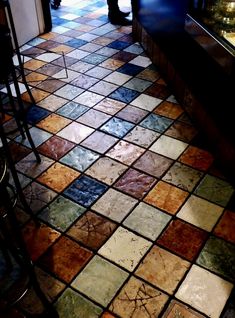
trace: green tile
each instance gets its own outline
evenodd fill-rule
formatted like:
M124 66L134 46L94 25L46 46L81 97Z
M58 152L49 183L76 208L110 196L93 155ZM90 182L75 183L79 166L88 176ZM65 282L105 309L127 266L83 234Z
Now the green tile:
M98 256L95 256L85 268L77 277L72 284L72 286L102 305L106 307L120 287L126 279L128 277L128 273L127 273L114 265Z
M201 252L197 260L198 264L210 270L223 276L231 281L235 282L235 246L232 244L224 241L215 237L211 237L207 242L205 246Z
M83 297L81 295L74 291L69 288L65 290L65 291L57 301L55 305L55 307L58 312L60 318L98 318L102 312L102 309Z
M206 175L196 189L194 193L208 200L221 205L226 206L230 199L234 191L234 188L227 182L216 177L210 175Z

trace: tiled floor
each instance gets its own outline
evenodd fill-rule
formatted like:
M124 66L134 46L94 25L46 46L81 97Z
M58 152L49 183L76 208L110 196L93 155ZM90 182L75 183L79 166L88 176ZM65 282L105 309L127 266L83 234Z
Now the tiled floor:
M41 227L37 227L19 207L18 215L23 225L23 234L32 258L36 263L42 287L57 309L61 318L111 318L115 317L130 318L165 317L170 318L235 317L235 297L233 291L235 280L235 210L234 189L218 170L212 156L196 130L139 44L133 41L130 27L113 26L107 22L107 8L105 0L62 0L62 6L57 10L52 10L54 30L29 42L22 50L28 58L25 65L28 80L37 103L30 113L31 132L43 162L38 165L26 142L19 146L20 137L16 137L11 146L13 150L25 195L33 210L41 222ZM22 306L31 312L40 311L40 305L33 295L26 297ZM69 74L66 78L61 51L63 50ZM23 99L28 100L27 93L23 93Z

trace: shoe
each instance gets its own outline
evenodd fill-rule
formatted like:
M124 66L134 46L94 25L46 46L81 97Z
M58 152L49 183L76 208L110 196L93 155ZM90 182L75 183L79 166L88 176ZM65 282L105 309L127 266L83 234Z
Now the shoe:
M126 17L121 15L111 16L109 14L109 20L111 24L113 24L125 26L132 25L132 21L128 19L124 18Z
M126 17L131 13L129 12L125 12L119 11L119 15L121 15L122 17Z

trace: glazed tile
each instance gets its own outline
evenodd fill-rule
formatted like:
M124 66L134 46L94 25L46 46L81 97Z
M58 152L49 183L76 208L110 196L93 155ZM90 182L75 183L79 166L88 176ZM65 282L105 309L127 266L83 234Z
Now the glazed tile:
M64 193L65 195L73 200L78 203L86 207L88 207L92 204L106 191L107 187L107 186L102 183L98 182L97 181L86 176L83 176L73 182L70 187L65 190Z
M50 93L53 93L60 88L65 85L65 83L59 80L50 78L40 83L37 87Z
M35 58L41 61L47 62L51 62L60 57L60 55L55 53L44 53L39 55Z
M175 161L186 148L189 145L183 142L169 137L164 135L162 135L150 148L150 150L157 153L172 159L175 159Z
M124 173L124 174L114 185L115 188L128 194L138 199L142 199L153 185L156 181L154 178L147 175L141 172L139 172L133 169L131 169Z
M65 231L79 216L85 212L85 208L67 199L62 196L58 196L53 202L49 204L49 206L43 209L39 214L39 218L53 226L58 229L62 231Z
M131 212L131 213L125 220L123 223L124 225L145 237L149 239L154 241L159 235L167 224L171 218L171 217L157 209L150 206L142 202Z
M204 171L208 170L211 166L214 160L213 156L208 152L206 151L193 146L189 146L187 150L180 156L179 161L193 167L193 168L198 169Z
M138 107L147 111L152 111L157 105L161 103L162 100L159 99L151 96L149 96L145 94L140 94L137 98L132 101L131 100L131 105L137 106Z
M174 300L170 303L170 304L165 313L163 316L163 318L176 318L176 315L179 315L179 317L190 318L205 318L205 316L200 314L194 310L183 304Z
M103 182L106 184L110 185L114 183L119 176L123 174L123 173L127 168L126 166L111 159L106 157L102 157L96 161L86 172L86 174ZM109 171L108 175L107 171Z
M83 243L86 246L94 250L98 250L103 244L112 234L116 228L116 224L103 217L96 214L92 212L88 211L72 226L66 234L76 240Z
M146 256L140 264L135 273L138 276L142 278L146 281L172 295L183 278L184 275L189 268L190 267L190 263L171 253L157 246L153 246Z
M91 252L86 249L82 247L77 243L66 237L63 236L57 240L55 244L50 247L47 251L40 259L40 265L44 268L50 272L54 273L57 277L64 281L68 283L74 278L85 264L89 261L92 256L92 252Z
M58 239L60 235L60 233L42 223L36 224L33 221L29 221L22 231L23 238L32 261L36 261L54 242L54 241Z
M118 143L106 154L107 156L117 160L127 165L131 165L137 158L139 158L144 151L144 149L135 145L132 145L132 144L121 140L119 143Z
M107 261L96 255L83 270L76 278L72 283L72 287L73 287L101 305L107 306L114 296L117 291L128 277L128 273L124 271Z
M213 272L222 276L226 279L232 281L234 284L235 280L235 246L221 239L213 237L210 237L206 243L199 256L196 263L210 270Z
M63 106L58 110L57 109L57 114L61 115L70 119L74 120L76 119L83 114L90 108L83 105L76 103L72 101L70 102L69 102Z
M40 129L36 127L33 127L29 129L31 136L34 142L35 146L36 147L40 145L47 140L52 136L51 134ZM21 144L30 148L31 148L30 144L27 138L26 139L22 139L22 136L18 136L15 140L16 142L20 142Z
M114 59L119 60L124 62L128 62L132 60L135 56L136 58L136 54L131 53L122 51L120 51L111 57Z
M91 134L91 133L95 130L79 123L73 122L59 132L57 135L70 141L78 144L79 143Z
M131 76L124 74L114 71L114 72L111 73L111 74L104 78L105 81L118 85L122 85L128 81L130 78L131 80Z
M78 61L72 65L71 68L75 71L82 73L83 73L93 68L94 66L95 65L91 64L81 61ZM87 53L83 52L85 55L89 53Z
M65 43L68 45L75 48L78 48L88 43L87 42L87 41L79 39L75 39L77 38L73 39L72 39Z
M134 78L132 79L126 83L125 82L124 87L141 92L145 91L152 83L148 81L142 79L136 78Z
M102 46L94 43L86 43L86 44L80 47L80 49L88 52L95 52L99 54L101 54L98 50L102 48ZM78 38L81 39L81 38L82 37ZM99 52L96 52L97 51Z
M31 72L30 74L26 75L26 81L30 84L28 85L33 85L35 86L42 81L46 80L48 76L41 74L37 72Z
M59 159L63 156L70 150L74 147L74 145L71 141L70 143L69 141L56 136L52 136L52 137L42 144L37 148L40 153L54 160L58 160Z
M118 60L116 60L112 58L109 58L107 59L98 66L100 66L108 69L111 70L115 71L116 70L124 64L125 64L125 62Z
M119 87L118 89L111 94L110 93L109 97L114 99L125 103L129 103L135 99L139 94L139 93L133 90L123 87Z
M145 128L144 127L136 126L124 137L124 140L128 141L137 145L141 147L147 148L159 137L159 133L153 131Z
M77 146L74 148L68 153L63 157L59 161L73 168L82 172L86 170L93 162L99 158L99 155L96 153L80 146Z
M24 63L24 68L34 71L45 65L47 65L46 62L41 61L33 59L30 60Z
M99 44L105 46L113 41L112 39L102 36L96 36L96 38L91 41L94 43Z
M144 110L138 108L130 105L127 105L126 107L119 112L116 116L124 120L126 120L136 124L140 122L140 121L149 113Z
M120 73L121 73L131 76L137 76L144 68L139 66L127 63L125 64L116 70Z
M137 42L133 44L123 50L123 51L133 53L138 55L144 52L143 48L142 47L139 43L137 43Z
M219 222L214 230L214 233L218 236L232 243L235 243L235 233L234 229L235 223L235 213L231 211L227 210L225 210L223 215Z
M156 82L154 83L146 89L145 94L147 94L151 96L159 98L163 100L167 98L170 94L170 92L168 88L165 84L161 84L158 82L162 79L161 78Z
M87 89L91 87L93 85L98 82L98 79L88 76L84 74L77 74L76 78L73 80L71 82L72 85L85 89Z
M203 176L202 172L176 162L169 170L162 179L163 180L179 187L187 191L192 191L202 177Z
M151 129L160 133L162 133L171 125L173 121L172 120L165 117L160 116L152 113L153 114L148 115L140 124L141 126L146 128Z
M111 70L109 70L105 68L98 66L96 66L86 72L86 76L87 75L100 79L102 79L111 73Z
M157 243L169 249L179 255L185 258L190 261L193 261L196 257L207 237L207 233L204 231L177 219L171 222L167 228L159 238L157 241Z
M84 114L80 116L76 121L94 128L98 128L103 124L110 119L111 116L102 112L98 111L94 109L90 109Z
M56 95L60 97L65 98L69 100L71 100L75 98L83 92L84 90L78 87L68 84L67 84L55 92Z
M92 207L92 209L105 216L106 216L112 220L119 222L121 222L125 217L133 208L137 203L138 201L135 199L127 195L115 190L110 188Z
M71 120L65 118L56 114L51 114L44 119L40 121L37 125L37 127L45 130L51 133L55 134L58 132L70 123L71 123Z
M125 107L126 104L119 101L114 100L109 98L106 98L104 99L96 105L95 104L94 109L96 109L106 113L107 114L113 115L115 114L124 107Z
M189 142L196 136L197 132L197 131L193 126L186 123L180 122L175 121L165 133L165 135L167 135L183 141L185 142Z
M181 115L183 114L183 110L181 106L178 104L167 101L163 101L155 110L154 113L159 115L167 117L172 119L176 119Z
M127 132L135 126L133 124L118 118L112 117L114 118L112 118L100 128L101 130L117 137L122 138Z
M165 173L172 163L173 162L172 160L159 155L154 153L150 151L147 151L135 162L134 167L140 170L150 174L154 176L155 177L159 178Z
M112 136L106 134L102 132L97 131L92 134L84 141L80 144L88 148L95 150L99 153L103 154L110 148L118 141L118 139Z
M150 59L147 57L142 56L138 56L136 57L132 60L129 62L132 64L144 67L146 68L147 67L152 63Z
M177 218L178 217L194 225L207 231L211 231L216 223L223 212L223 208L219 206L204 200L193 195L189 197L189 198L177 214Z
M39 68L37 71L41 73L46 75L51 76L57 73L63 69L62 67L57 65L53 65L48 63L49 64L46 64ZM51 82L49 81L53 79L48 79L48 82ZM64 83L63 84L64 86Z
M99 45L99 50L95 53L102 55L109 57L110 57L119 51L116 49L115 49L108 47L103 47ZM97 45L96 43L95 45Z
M212 318L219 318L223 308L231 292L232 284L209 272L195 265L193 265L185 279L176 294L176 297L181 300Z
M92 64L97 65L101 63L107 59L107 57L96 53L92 53L88 55L83 58L82 57L82 61Z
M216 177L210 175L206 175L202 180L194 192L199 196L215 203L224 206L228 203L231 197L234 192L234 188L227 182Z
M18 160L19 161L29 154L31 151L30 149L20 144L16 143L12 141L12 142L9 143L9 150L10 150L13 161L15 164Z
M82 94L73 100L76 102L82 104L86 106L91 107L98 103L99 102L104 98L103 96L95 93L86 91L87 92L82 93Z
M122 50L129 46L129 44L125 42L121 41L116 40L118 41L113 41L113 42L107 45L107 47L113 48L118 50Z
M158 71L154 70L147 68L143 69L145 68L143 68L141 72L136 76L139 78L140 78L150 81L155 82L160 76Z
M49 110L50 111L55 111L63 105L67 103L68 101L66 99L52 95L50 95L50 96L46 98L42 101L38 103L38 105L44 108Z
M131 277L129 281L125 284L121 291L116 297L111 304L109 308L113 312L119 316L124 318L139 317L145 318L150 317L158 317L162 310L168 299L167 295L134 277Z
M148 241L121 227L119 227L104 245L99 249L98 253L106 258L123 267L129 271L133 271L136 267L138 263L151 246L151 242Z
M36 213L44 207L55 198L57 194L53 191L43 186L36 182L33 182L24 189L23 192L25 196L26 200L30 207L33 212Z
M103 81L99 81L98 83L89 88L90 91L101 94L102 95L107 96L117 89L118 87L117 85Z

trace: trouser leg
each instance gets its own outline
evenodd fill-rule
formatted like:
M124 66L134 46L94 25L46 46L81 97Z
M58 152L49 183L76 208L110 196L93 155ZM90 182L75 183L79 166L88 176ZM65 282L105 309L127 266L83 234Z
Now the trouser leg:
M114 14L118 12L119 12L118 0L107 0L108 8L109 15L110 14Z

